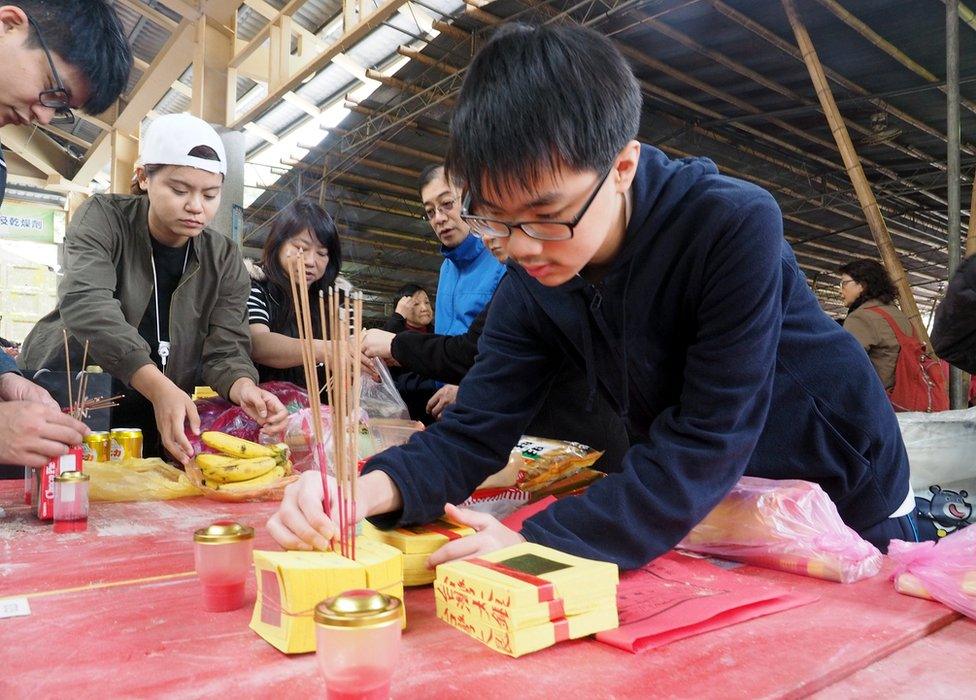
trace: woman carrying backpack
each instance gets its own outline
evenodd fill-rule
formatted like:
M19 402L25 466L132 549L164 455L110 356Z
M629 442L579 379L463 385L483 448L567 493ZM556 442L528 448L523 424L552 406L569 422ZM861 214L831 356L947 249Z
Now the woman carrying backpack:
M893 303L897 293L884 268L878 262L867 259L858 259L839 267L841 295L849 311L843 327L854 336L865 350L888 393L896 411L939 411L948 409L947 383L944 369L916 336L910 322L903 312Z
M866 351L885 388L890 390L894 385L895 369L900 349L900 345L894 331L883 317L869 309L878 308L892 317L901 331L908 335L913 335L913 329L907 317L894 303L898 292L880 263L869 259L857 259L839 267L841 296L849 310L843 327L854 336Z

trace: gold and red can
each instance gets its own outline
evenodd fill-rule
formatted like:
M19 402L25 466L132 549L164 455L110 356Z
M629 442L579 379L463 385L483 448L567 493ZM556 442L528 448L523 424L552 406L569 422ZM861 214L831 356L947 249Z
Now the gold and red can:
M111 436L109 431L94 431L85 436L82 447L83 451L83 457L84 461L105 462L110 461L111 445Z
M141 429L131 428L119 428L111 430L110 461L115 462L122 461L128 459L141 459L143 450L143 437Z

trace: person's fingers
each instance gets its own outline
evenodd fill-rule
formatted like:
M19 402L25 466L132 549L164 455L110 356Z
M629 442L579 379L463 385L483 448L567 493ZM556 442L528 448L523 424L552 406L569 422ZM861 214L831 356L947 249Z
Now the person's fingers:
M469 509L458 507L452 504L446 504L444 512L448 519L463 525L466 525L480 531L500 521L488 514Z
M439 400L439 396L440 390L437 391L439 392L435 392L428 401L426 405L425 409L428 413L433 415L433 409L437 404Z
M31 451L29 452L19 452L16 457L20 463L29 468L42 468L47 465L51 458L38 452Z
M72 446L81 444L84 436L82 432L74 427L51 421L49 421L43 424L39 436L49 441L54 441L64 446ZM67 447L60 453L62 454L67 451Z
M427 562L427 567L431 570L441 563L469 557L482 553L483 546L482 537L477 534L455 540L447 543L430 555Z
M297 502L298 508L306 525L306 529L296 530L291 521L287 523L293 531L318 549L327 549L330 541L335 533L335 525L324 512L321 479L321 474L313 472L308 472L309 476L304 476L298 483L302 486L297 495Z
M87 434L90 431L84 423L66 414L61 412L60 408L55 405L55 410L45 409L44 417L48 423L55 424L71 429L83 435Z
M198 411L195 404L190 400L187 407L187 419L191 431L195 436L200 434L201 423Z
M291 531L287 526L282 523L279 513L275 512L267 522L267 528L273 539L282 547L287 550L302 550L307 551L312 549L311 545L305 542Z
M29 449L32 453L43 456L45 463L51 459L57 457L67 454L69 449L68 445L60 441L47 439L38 437L30 441Z

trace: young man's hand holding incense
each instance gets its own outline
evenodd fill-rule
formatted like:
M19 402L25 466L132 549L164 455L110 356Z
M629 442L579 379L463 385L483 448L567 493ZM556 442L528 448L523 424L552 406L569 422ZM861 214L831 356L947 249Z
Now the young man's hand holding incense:
M279 509L268 521L268 529L273 538L285 549L304 550L325 550L330 548L330 541L338 535L338 498L335 481L329 476L330 502L330 515L326 515L323 508L321 474L316 471L305 471L298 481L287 486ZM492 516L447 504L444 512L450 519L476 529L476 534L449 543L430 556L428 566L432 567L450 560L478 556L525 541L522 536L506 527ZM375 471L359 478L355 519L398 510L402 505L400 495L391 479L383 472Z

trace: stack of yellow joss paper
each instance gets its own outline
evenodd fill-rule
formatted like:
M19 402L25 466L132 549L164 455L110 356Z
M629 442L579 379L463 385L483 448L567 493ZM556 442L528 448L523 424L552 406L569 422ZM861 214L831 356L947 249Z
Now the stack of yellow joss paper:
M577 638L616 628L618 624L616 601L618 570L615 564L580 558L532 543L523 543L477 558L450 562L437 567L434 585L437 616L442 620L498 651L516 657L551 646L561 641Z
M428 556L450 541L475 533L472 528L444 519L440 519L426 525L414 527L383 530L376 528L368 523L364 523L361 539L377 541L393 547L403 553L403 582L405 586L413 586L431 584L434 580L435 572L427 567Z
M257 597L250 628L283 653L302 653L315 651L314 607L324 599L354 589L372 589L403 600L402 555L397 549L358 537L354 561L333 551L318 552L292 551L257 551L253 553L257 584ZM404 611L403 626L407 622Z

